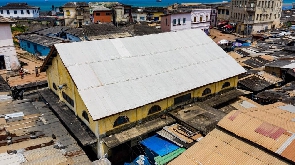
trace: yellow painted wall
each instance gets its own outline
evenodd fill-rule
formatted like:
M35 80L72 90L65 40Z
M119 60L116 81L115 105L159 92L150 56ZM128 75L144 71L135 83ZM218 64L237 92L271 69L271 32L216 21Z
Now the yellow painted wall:
M155 17L159 17L159 21L161 21L161 15L165 15L164 14L163 12L157 12L153 13L154 18Z
M95 133L97 137L101 134L105 134L106 132L114 129L113 125L116 119L120 116L127 116L129 119L129 123L135 122L143 119L148 117L148 112L153 105L159 105L162 111L174 105L174 98L190 93L192 97L202 97L202 93L206 88L210 88L212 93L216 93L222 90L222 85L226 82L230 82L231 86L227 88L236 87L238 79L237 76L232 78L227 79L219 82L210 84L187 92L182 93L178 95L153 103L131 110L126 111L104 118L100 119L97 121L93 121L85 105L80 96L76 87L63 63L58 54L58 56L53 59L52 64L48 69L47 72L49 83L50 81L49 87L59 95L61 100L65 102L86 125ZM57 86L61 84L66 83L68 87L62 90L73 99L75 103L75 107L71 107L62 97L61 92L62 91L53 89L52 82L55 82ZM88 114L89 122L84 119L82 115L84 109ZM115 127L116 129L124 125L122 125Z
M97 136L99 135L97 121L93 121L93 120L86 107L80 96L76 87L66 68L65 67L62 62L59 55L52 60L52 64L47 70L47 75L50 89L59 96L60 100L62 100L68 107L74 111L74 112ZM75 104L73 108L67 101L65 101L62 95L62 91L66 93L70 98L74 100ZM57 87L62 84L67 84L67 87L62 89L63 90L55 90L53 87L53 82L55 83ZM89 121L89 122L85 119L82 117L82 113L84 109L88 113Z

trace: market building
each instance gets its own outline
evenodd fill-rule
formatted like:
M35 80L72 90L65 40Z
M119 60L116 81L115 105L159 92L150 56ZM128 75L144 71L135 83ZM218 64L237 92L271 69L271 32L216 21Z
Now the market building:
M171 32L133 37L100 40L71 43L55 44L40 70L47 73L49 87L72 111L76 115L86 124L95 135L98 141L91 145L95 150L99 159L107 153L110 157L120 150L119 145L125 142L136 144L138 134L143 135L175 122L173 118L168 116L162 117L166 113L181 105L212 95L236 88L238 81L238 75L246 71L232 58L228 55L200 29L192 29L176 32ZM120 136L120 133L125 133L125 136Z

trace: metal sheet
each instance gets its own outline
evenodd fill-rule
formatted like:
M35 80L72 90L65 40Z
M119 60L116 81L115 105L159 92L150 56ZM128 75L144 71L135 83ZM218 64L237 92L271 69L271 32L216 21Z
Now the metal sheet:
M153 35L140 36L127 38L120 38L109 40L102 40L62 44L56 44L55 46L64 64L69 71L85 104L94 120L131 109L190 90L215 82L229 78L245 72L245 70L233 59L228 55L202 31L197 29L192 29L178 32L164 33ZM98 92L102 89L96 88L103 88L104 94ZM108 102L105 106L101 104ZM106 98L105 94L109 95Z

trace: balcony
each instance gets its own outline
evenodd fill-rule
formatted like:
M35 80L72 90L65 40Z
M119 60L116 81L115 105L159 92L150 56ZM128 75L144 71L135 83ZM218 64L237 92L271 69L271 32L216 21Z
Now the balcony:
M246 9L247 12L255 12L256 8L255 10L255 7L247 6Z
M76 19L79 20L83 20L83 15L78 15Z
M254 20L244 20L244 24L254 24Z

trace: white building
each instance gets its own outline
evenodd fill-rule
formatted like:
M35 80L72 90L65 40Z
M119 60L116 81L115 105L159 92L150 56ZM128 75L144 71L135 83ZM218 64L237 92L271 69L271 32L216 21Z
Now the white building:
M161 30L164 32L174 31L178 31L187 29L191 29L191 16L190 18L191 13L189 12L185 13L177 13L162 15L161 18Z
M0 69L12 70L16 70L19 69L20 65L19 61L18 60L15 48L13 42L10 24L15 22L7 18L0 16Z
M210 17L211 13L211 9L192 9L191 14L191 21L192 23L191 28L194 29L200 29L206 32L209 32L210 24L211 20Z
M34 18L39 17L39 13L40 7L30 6L26 3L8 3L7 5L3 6L0 7L0 16L12 18Z
M137 8L139 9L132 10L132 14L131 14L133 19L131 19L135 22L139 22L146 21L147 15L145 12L144 13L142 8Z

